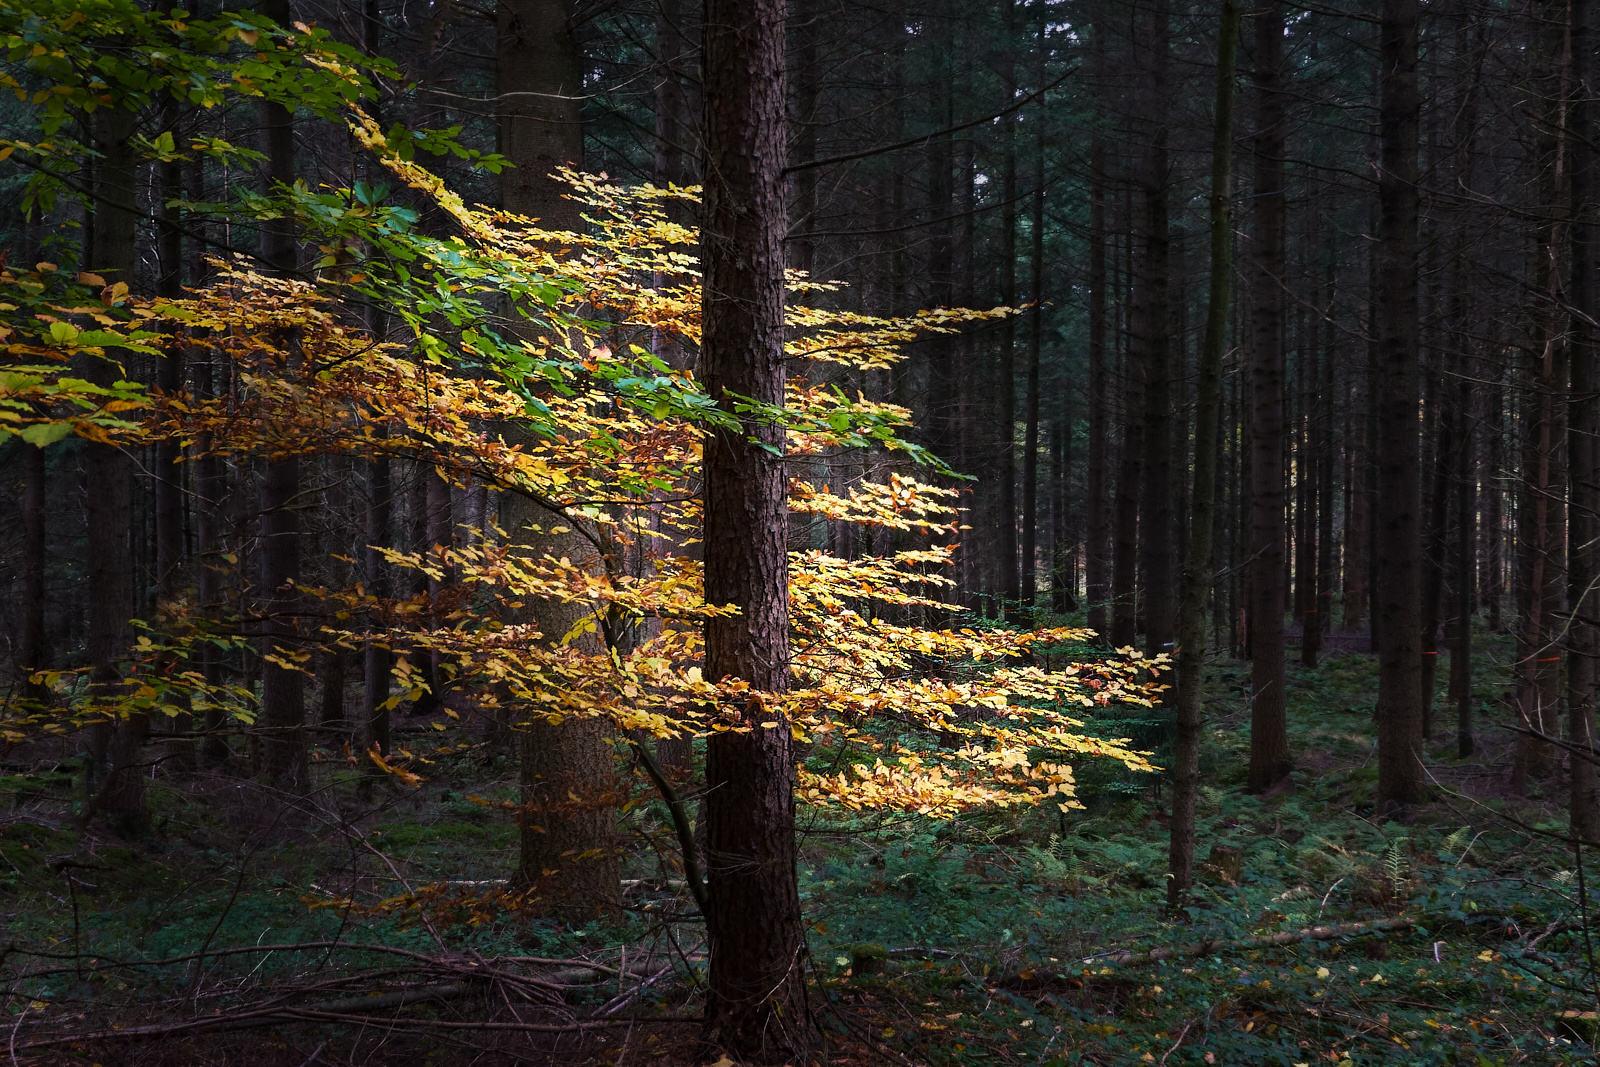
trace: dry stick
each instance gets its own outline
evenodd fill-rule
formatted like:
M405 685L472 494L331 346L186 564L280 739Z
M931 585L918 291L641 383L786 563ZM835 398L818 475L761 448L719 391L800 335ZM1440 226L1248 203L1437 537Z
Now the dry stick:
M1398 917L1366 923L1350 923L1308 927L1300 930L1229 941L1213 940L1137 953L1125 950L1082 959L1085 964L1107 964L1119 966L1156 962L1179 956L1199 956L1292 944L1308 940L1325 941L1348 937L1410 929L1416 925L1416 920L1408 917Z
M511 1023L397 1019L355 1014L322 1012L311 1009L269 1009L265 1011L172 1025L131 1029L97 1031L36 1040L16 1047L21 1051L96 1041L153 1038L206 1030L233 1030L276 1026L292 1021L320 1022L435 1029L572 1033L591 1029L651 1023L704 1024L703 1016L651 1016L592 1021L579 1020L569 1024Z

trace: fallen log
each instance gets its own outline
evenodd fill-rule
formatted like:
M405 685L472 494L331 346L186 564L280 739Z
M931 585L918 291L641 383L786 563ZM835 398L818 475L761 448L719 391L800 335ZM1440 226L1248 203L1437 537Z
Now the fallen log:
M1298 930L1235 940L1207 940L1186 945L1136 952L1129 950L1114 951L1084 958L1081 963L1122 966L1151 963L1182 956L1206 956L1293 944L1306 941L1328 941L1351 937L1386 933L1409 929L1416 925L1416 920L1409 917L1396 917L1364 923L1347 923L1308 927Z

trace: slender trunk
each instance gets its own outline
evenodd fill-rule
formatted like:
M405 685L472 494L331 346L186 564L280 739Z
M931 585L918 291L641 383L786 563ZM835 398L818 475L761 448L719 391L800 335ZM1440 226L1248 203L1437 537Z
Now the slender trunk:
M1284 625L1285 608L1284 333L1281 280L1284 275L1284 179L1285 114L1282 49L1284 26L1282 3L1272 0L1259 6L1254 17L1256 64L1254 83L1257 113L1254 146L1253 309L1250 354L1251 406L1251 549L1249 619L1253 686L1251 748L1247 789L1259 794L1285 779L1292 768L1286 724Z
M1446 552L1448 509L1451 476L1455 460L1457 414L1443 387L1438 386L1436 403L1443 409L1439 414L1433 484L1430 492L1422 586L1421 623L1421 669L1422 728L1424 740L1431 737L1432 712L1435 696Z
M88 650L92 691L97 698L112 701L122 694L120 661L131 641L129 619L134 613L132 519L134 470L129 457L114 445L90 442L84 449L88 607ZM99 157L92 166L96 191L85 261L110 284L134 282L137 161L128 142L135 131L135 114L119 106L96 111L90 125ZM149 821L143 769L137 766L149 724L148 715L114 713L91 730L91 765L84 782L113 829L125 834L142 833ZM120 376L115 362L90 356L84 363L84 377L98 386L111 386Z
M41 702L49 698L48 688L31 680L32 673L47 668L49 657L45 622L46 588L47 471L44 448L25 443L22 447L25 482L21 503L22 533L22 582L20 608L19 642L16 660L19 688L27 699Z
M1571 183L1571 369L1568 420L1570 506L1569 515L1568 602L1569 608L1567 693L1569 741L1592 755L1595 751L1596 656L1600 656L1600 631L1595 622L1600 606L1594 587L1600 578L1600 454L1596 438L1600 431L1600 397L1597 387L1594 317L1600 307L1596 299L1596 228L1592 104L1590 98L1595 37L1590 0L1569 0L1571 25ZM1575 836L1592 839L1600 828L1600 789L1595 764L1575 753L1570 756L1570 824Z
M1369 499L1366 489L1366 475L1368 467L1368 406L1372 399L1365 374L1357 372L1349 374L1350 404L1346 425L1351 443L1345 468L1347 506L1343 534L1343 596L1341 630L1348 633L1359 632L1366 614L1369 547Z
M1036 557L1038 497L1038 448L1040 405L1040 363L1043 328L1044 246L1044 149L1042 116L1037 123L1033 177L1034 185L1031 225L1031 270L1030 287L1034 308L1030 311L1027 359L1023 464L1023 500L1021 562L1021 598L1031 613L1037 593ZM1041 33L1040 49L1045 44Z
M224 614L223 591L220 570L224 562L227 499L227 467L222 457L212 453L213 439L209 433L202 433L195 442L199 457L196 474L196 539L198 562L196 570L196 596L201 616L209 621L219 621ZM212 706L205 712L205 736L201 746L200 759L203 766L214 768L224 766L232 753L225 733L227 722L225 712L221 707ZM201 399L216 399L221 392L215 371L218 350L211 348L192 363L195 393ZM202 649L202 671L208 684L220 686L224 677L223 651L208 643Z
M300 651L298 615L302 603L294 584L302 580L300 554L301 518L301 461L297 455L267 460L260 491L261 575L263 592L262 709L264 776L270 782L295 791L309 786L305 728L306 717L304 673L277 661ZM292 184L295 177L295 133L292 113L279 103L265 103L262 110L269 191ZM262 256L279 274L292 274L297 268L297 246L292 220L287 217L265 224L262 234ZM283 27L292 22L288 0L265 0L260 10ZM292 331L281 331L286 364L296 358Z
M1176 738L1174 743L1172 816L1170 821L1168 905L1174 912L1183 906L1193 885L1196 797L1198 790L1202 724L1201 697L1205 651L1205 606L1211 589L1216 512L1218 452L1213 443L1218 433L1232 266L1232 138L1236 48L1241 15L1235 0L1223 0L1219 36L1209 209L1210 239L1210 278L1205 334L1198 369L1188 555L1180 576L1181 589L1177 638Z
M1456 480L1457 512L1455 579L1456 638L1452 653L1453 688L1457 695L1457 755L1464 759L1472 755L1475 747L1472 717L1472 623L1474 612L1474 587L1476 530L1475 473L1473 423L1470 416L1473 395L1471 377L1463 373L1458 384L1457 406L1463 414Z
M704 467L706 601L737 604L741 612L706 621L706 677L743 680L754 690L741 709L723 711L755 729L714 733L707 743L706 855L710 908L707 917L711 962L706 1019L707 1040L745 1062L778 1064L807 1061L817 1038L805 991L805 940L798 895L792 738L779 709L765 707L760 693L783 693L789 682L785 492L781 426L747 419L739 430L718 429L708 436ZM783 404L783 52L784 4L779 0L707 0L703 51L706 174L701 262L704 268L702 362L706 392L729 412L733 395L778 406Z
M1144 382L1144 477L1140 510L1141 572L1139 613L1144 618L1147 653L1153 655L1170 651L1174 635L1174 507L1172 381L1170 293L1169 172L1167 141L1167 73L1170 38L1170 6L1167 0L1156 0L1151 11L1146 44L1148 56L1149 145L1141 178L1145 235L1139 299L1139 324L1134 339L1139 343Z
M1107 309L1105 149L1104 137L1096 122L1090 146L1090 179L1088 404L1087 530L1085 547L1086 597L1088 604L1088 625L1103 643L1109 633L1107 604L1110 592L1109 557L1111 530L1108 486L1109 386L1106 364L1106 329ZM1103 66L1104 27L1095 27L1091 62L1097 69Z
M1005 319L1000 345L999 390L998 551L1000 570L999 592L1003 619L1018 607L1022 592L1018 567L1016 480L1015 435L1015 364L1016 326L1014 316ZM1002 202L1002 238L1000 274L1002 304L1008 308L1016 305L1016 159L1014 118L1009 116L1003 119ZM1014 36L1015 0L1006 0L1004 12L1006 40L998 74L1008 103L1015 94L1014 74L1008 46Z
M389 569L381 550L390 545L392 508L393 504L390 459L379 457L373 459L368 466L365 517L365 541L364 562L369 594L381 604L392 595ZM363 671L364 703L366 726L363 741L365 747L375 747L382 755L392 752L390 712L387 706L391 681L392 655L384 630L385 625L381 610L373 613L368 625L379 635L367 641L364 648Z
M1380 622L1378 724L1379 762L1377 805L1381 818L1405 813L1424 800L1420 627L1420 526L1418 405L1418 131L1420 107L1417 76L1418 0L1383 0L1381 17L1380 204L1377 410L1379 423L1375 609Z

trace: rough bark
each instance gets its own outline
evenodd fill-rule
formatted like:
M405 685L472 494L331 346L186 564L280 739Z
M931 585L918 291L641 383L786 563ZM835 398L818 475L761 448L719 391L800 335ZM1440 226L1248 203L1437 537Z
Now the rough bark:
M98 698L114 700L122 689L120 661L131 640L130 618L134 612L132 519L133 467L130 458L114 445L89 442L84 451L88 610L88 650L92 690ZM115 105L95 112L90 129L100 157L92 165L95 196L86 264L110 284L134 281L137 162L128 142L136 127L133 112ZM84 781L90 793L89 810L97 810L121 833L141 833L149 824L145 785L147 777L137 765L149 726L146 714L115 715L90 730L91 765ZM84 377L97 385L110 386L120 375L114 361L91 357L84 360Z
M1090 218L1088 260L1089 307L1088 312L1088 449L1086 479L1087 529L1084 554L1088 624L1103 643L1109 635L1110 561L1111 519L1109 489L1109 385L1106 362L1107 284L1105 140L1097 122L1090 143ZM1104 67L1104 26L1097 24L1092 31L1091 62L1097 86Z
M752 686L752 696L715 709L733 729L713 734L707 744L705 849L710 906L707 918L711 961L705 1032L709 1043L742 1061L775 1065L806 1061L816 1039L804 981L805 940L798 899L792 741L787 720L759 694L785 692L789 681L785 483L781 460L782 427L747 418L741 426L714 430L704 448L705 591L708 602L738 604L739 614L707 620L705 674L712 679L742 679ZM706 178L702 238L702 365L707 392L726 413L733 409L732 393L776 406L783 404L784 77L782 0L711 0L706 4L703 61Z
M1284 625L1285 610L1284 331L1281 280L1284 274L1284 185L1283 4L1271 1L1258 7L1254 16L1256 129L1254 139L1254 222L1251 243L1252 312L1249 363L1251 390L1251 484L1249 625L1253 688L1248 789L1259 794L1283 780L1293 768L1288 747L1285 698Z
M300 553L301 523L301 460L296 454L267 459L260 490L260 515L262 603L262 771L266 781L295 792L310 785L306 740L305 674L273 661L299 651L299 615L302 605L294 583L302 581ZM292 184L295 178L295 135L293 114L281 104L268 102L261 109L267 163L266 180L269 191ZM261 236L262 257L276 273L291 274L296 270L298 250L292 219L286 217L264 225ZM260 10L282 26L292 22L289 0L266 0ZM295 359L293 334L286 332L280 336L284 360Z
M1600 656L1600 631L1595 622L1600 609L1594 586L1600 579L1600 552L1595 543L1600 534L1600 449L1596 449L1600 425L1600 397L1597 387L1594 317L1596 313L1596 239L1592 93L1594 33L1590 0L1570 0L1572 97L1569 118L1574 134L1571 140L1571 280L1569 294L1572 310L1568 431L1570 503L1569 522L1567 674L1568 741L1589 753L1595 753L1596 656ZM1594 838L1600 825L1600 787L1594 761L1570 755L1570 823L1575 836Z
M1232 269L1232 143L1235 60L1241 15L1235 0L1223 0L1220 21L1209 202L1210 274L1205 334L1198 367L1188 552L1182 572L1177 637L1176 737L1174 742L1172 815L1170 823L1168 905L1174 912L1184 904L1193 884L1196 796L1198 791L1201 738L1201 691L1206 644L1205 609L1211 589L1216 521L1218 450L1213 446L1218 432Z
M1403 815L1424 800L1420 626L1421 533L1420 522L1418 280L1418 0L1384 0L1381 11L1380 56L1381 70L1377 349L1378 469L1375 611L1379 621L1378 778L1377 805L1381 816Z
M1175 619L1174 572L1175 481L1173 471L1172 353L1170 336L1170 270L1171 240L1169 230L1170 176L1167 129L1167 73L1170 38L1170 5L1164 0L1153 3L1145 36L1147 105L1144 116L1149 140L1139 178L1142 205L1143 243L1135 332L1131 340L1137 345L1143 378L1144 451L1140 511L1140 614L1144 620L1147 654L1170 652Z
M521 731L521 785L524 810L516 883L536 888L546 910L577 920L615 909L620 902L620 869L616 849L611 725L597 720L550 722L550 708L523 708ZM497 72L500 95L500 150L515 166L502 174L502 203L508 210L537 217L545 229L578 231L584 227L578 204L563 197L565 186L550 174L562 166L580 167L583 158L581 57L572 30L572 0L503 0L499 6ZM576 530L576 520L547 512L521 497L508 497L502 515L509 536L530 555L593 561L597 549ZM545 641L560 642L584 613L577 605L546 601L529 604L527 621L536 621ZM596 643L594 636L576 638Z

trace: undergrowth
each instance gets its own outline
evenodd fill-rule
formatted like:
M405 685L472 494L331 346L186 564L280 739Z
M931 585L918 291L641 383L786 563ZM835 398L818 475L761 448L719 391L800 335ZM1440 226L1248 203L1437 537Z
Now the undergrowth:
M837 1063L875 1057L922 1064L1064 1064L1495 1065L1591 1062L1595 1005L1577 857L1509 820L1561 832L1564 816L1553 801L1507 797L1508 741L1503 638L1485 633L1476 685L1480 755L1458 761L1441 728L1428 755L1435 800L1406 826L1373 818L1375 669L1370 655L1336 654L1315 670L1290 667L1290 724L1297 768L1289 787L1265 797L1242 792L1248 744L1247 667L1217 658L1209 675L1197 859L1237 852L1239 878L1209 866L1183 915L1166 914L1167 787L1163 777L1092 764L1077 769L1083 811L1047 809L972 814L953 821L802 811L802 888L817 1005ZM685 965L683 980L650 993L647 1006L686 1014L699 1009L703 929L684 894L660 804L639 802L627 814L629 909L624 920L563 927L518 907L502 882L515 861L516 831L497 803L514 799L514 767L461 745L415 792L369 782L331 762L319 799L283 816L255 784L221 779L155 784L156 832L136 842L73 829L75 763L71 755L0 779L12 809L0 819L0 891L11 1013L62 1014L185 994L225 1007L230 990L282 977L336 976L350 957L288 950L135 973L63 964L50 976L16 982L45 958L162 959L205 947L335 942L565 957L658 943ZM687 1046L651 1036L631 1049L603 1040L561 1062L680 1061ZM1110 736L1136 736L1164 763L1171 730L1160 711L1094 723ZM1314 926L1410 920L1387 932L1263 947L1248 940ZM1204 951L1153 962L1121 961L1113 953L1205 944ZM362 1047L358 1033L327 1038L326 1062Z

